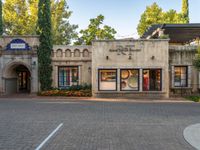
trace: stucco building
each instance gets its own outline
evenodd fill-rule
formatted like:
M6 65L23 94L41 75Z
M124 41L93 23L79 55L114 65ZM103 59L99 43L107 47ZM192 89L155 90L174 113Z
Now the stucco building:
M53 87L64 89L73 85L88 84L92 84L92 88L93 96L98 97L127 97L131 98L138 97L167 97L175 95L198 93L199 87L199 73L193 65L193 61L197 52L198 41L200 34L200 24L174 25L166 24L168 25L154 25L138 40L131 39L113 40L94 40L91 46L77 46L55 45L53 46L52 55L52 61L53 71L52 75L53 83ZM6 95L23 92L34 93L40 91L39 87L38 72L38 63L37 50L39 43L38 36L3 36L0 40L0 95Z

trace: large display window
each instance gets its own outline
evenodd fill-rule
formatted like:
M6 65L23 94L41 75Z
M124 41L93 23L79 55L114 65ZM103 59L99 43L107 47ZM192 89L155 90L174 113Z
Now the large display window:
M79 81L78 81L79 79L78 66L67 66L65 67L59 67L59 71L58 69L59 74L58 77L59 75L58 84L59 82L59 87L68 87L74 85L78 85Z
M161 69L146 69L144 70L143 71L143 91L161 91Z
M120 90L123 91L139 91L139 70L137 69L121 69L120 74Z
M115 69L100 69L99 72L99 90L102 91L116 91L117 89L117 70Z
M188 71L187 66L175 66L174 69L174 86L177 87L187 87L187 75L188 77L187 73L187 69Z

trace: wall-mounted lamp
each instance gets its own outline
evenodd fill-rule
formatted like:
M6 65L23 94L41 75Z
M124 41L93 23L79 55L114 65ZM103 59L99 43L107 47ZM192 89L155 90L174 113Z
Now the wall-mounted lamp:
M110 59L109 58L109 56L106 56L106 60Z
M88 67L88 72L91 72L91 67Z
M155 56L152 56L151 59L154 60L155 58Z
M31 65L33 69L34 69L36 65L36 61L33 61Z
M131 58L133 57L129 56L129 60L133 59Z

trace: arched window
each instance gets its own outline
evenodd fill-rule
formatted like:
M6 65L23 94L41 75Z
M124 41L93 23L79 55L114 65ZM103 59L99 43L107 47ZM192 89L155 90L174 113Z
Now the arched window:
M71 50L67 49L66 51L65 49L65 57L71 57Z
M56 53L57 58L58 57L62 57L62 50L60 49L58 49Z
M89 52L86 48L83 52L83 57L89 57Z
M80 57L80 50L76 49L75 51L74 49L74 57Z

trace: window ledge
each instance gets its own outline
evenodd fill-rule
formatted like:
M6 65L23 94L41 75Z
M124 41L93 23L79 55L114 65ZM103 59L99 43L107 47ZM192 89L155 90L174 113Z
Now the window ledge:
M171 87L171 89L192 89L192 87Z

